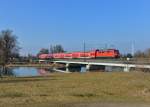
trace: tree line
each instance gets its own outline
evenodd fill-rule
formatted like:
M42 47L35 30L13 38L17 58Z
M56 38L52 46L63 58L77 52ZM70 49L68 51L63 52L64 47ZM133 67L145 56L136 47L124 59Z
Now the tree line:
M50 48L51 49L43 48L38 52L37 56L41 55L42 54L47 54L52 53L50 54L57 53L61 53L65 52L65 51L62 45L58 44L59 45L51 45Z
M150 58L150 48L147 49L143 51L138 50L134 55L135 58Z
M28 54L28 56L20 56L19 51L21 49L19 45L18 39L16 35L14 35L12 30L6 29L8 30L4 30L0 31L0 65L4 66L8 64L8 63L15 62L32 62L32 60L38 60L38 56L41 54L56 53L58 53L65 52L63 46L58 44L59 45L52 45L48 48L50 49L43 48L38 52L36 56L31 54Z

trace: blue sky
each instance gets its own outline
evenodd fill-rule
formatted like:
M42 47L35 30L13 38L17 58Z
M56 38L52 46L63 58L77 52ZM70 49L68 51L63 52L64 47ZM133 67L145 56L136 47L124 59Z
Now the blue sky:
M150 0L0 0L0 30L8 29L12 29L18 38L21 48L22 46L21 53L25 55L29 53L36 54L40 48L48 48L50 44L62 44L67 51L74 51L83 49L83 40L87 44L87 48L98 47L103 47L107 44L117 48L122 52L131 52L131 44L134 43L135 45L135 50L143 49L143 50L149 47L150 39Z

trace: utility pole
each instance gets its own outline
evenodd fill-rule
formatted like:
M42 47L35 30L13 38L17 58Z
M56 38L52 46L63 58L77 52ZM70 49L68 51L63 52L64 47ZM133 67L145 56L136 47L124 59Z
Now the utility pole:
M84 62L86 62L85 54L86 48L85 41L83 42L83 46L84 50L83 48L84 52Z
M105 46L105 50L108 49L108 45L106 43Z
M53 47L54 46L50 45L50 49L49 52L51 55L51 60L53 60Z
M132 52L132 57L134 57L134 52L135 50L134 45L134 41L132 44L132 50L131 54Z

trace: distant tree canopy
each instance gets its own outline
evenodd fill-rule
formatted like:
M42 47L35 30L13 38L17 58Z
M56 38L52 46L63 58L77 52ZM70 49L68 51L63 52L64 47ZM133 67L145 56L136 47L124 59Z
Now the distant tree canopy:
M4 30L0 32L0 64L4 64L3 65L7 64L10 60L12 58L17 56L18 58L19 53L19 49L20 49L18 45L17 37L14 35L13 36L13 31L9 30Z
M53 45L55 46L51 45L50 49L50 53L60 53L65 52L63 47L61 46L63 45Z
M120 58L133 58L132 54L130 53L126 53L128 54L120 54Z
M125 56L128 58L132 58L133 57L131 53L129 53Z
M41 55L42 54L49 54L49 50L45 48L43 48L38 52L37 56Z
M148 49L147 49L144 51L137 51L134 56L137 58L150 58L150 48Z

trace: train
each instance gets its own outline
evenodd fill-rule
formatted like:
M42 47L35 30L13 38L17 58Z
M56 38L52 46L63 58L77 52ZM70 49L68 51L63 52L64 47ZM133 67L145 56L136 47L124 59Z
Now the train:
M57 53L45 54L41 54L38 56L40 60L41 59L75 59L88 58L92 59L101 58L119 58L120 56L119 50L115 49L111 49L101 50L98 49L96 50L85 52L78 52L64 53Z

